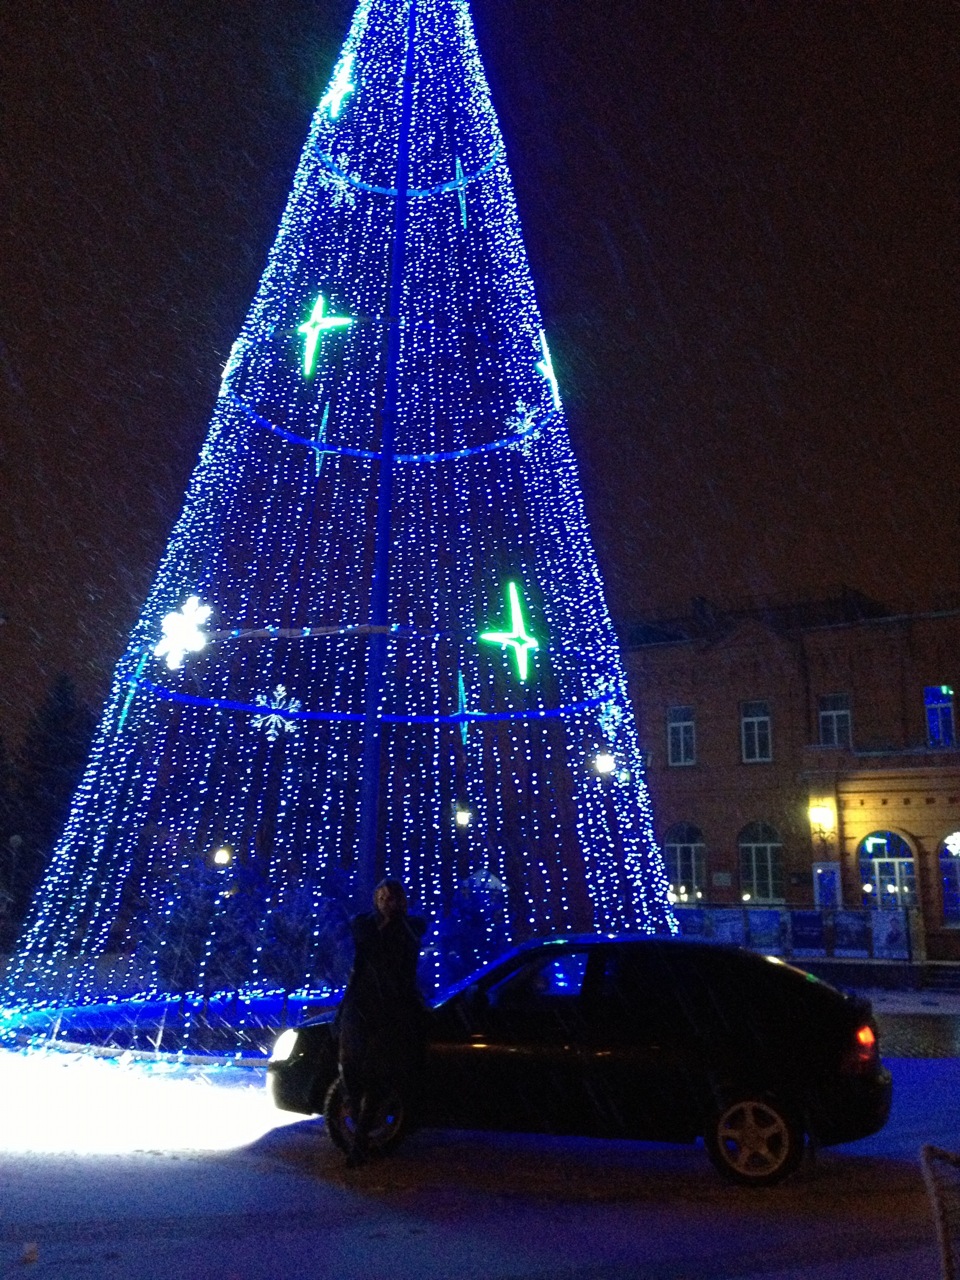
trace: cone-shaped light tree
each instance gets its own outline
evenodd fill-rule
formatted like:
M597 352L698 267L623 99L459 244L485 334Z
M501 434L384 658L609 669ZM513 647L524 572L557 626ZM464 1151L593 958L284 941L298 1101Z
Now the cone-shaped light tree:
M403 877L418 908L440 922L471 883L497 895L507 937L576 929L671 929L632 712L585 517L548 339L536 303L501 137L478 52L467 0L362 0L315 116L262 283L226 367L208 436L152 590L119 666L87 770L22 937L11 977L21 998L90 1000L103 982L104 956L145 948L149 923L182 913L186 868L222 866L225 889L209 898L209 942L198 949L196 984L213 961L217 922L240 883L253 925L307 891L361 903L382 873ZM137 966L141 990L165 988L162 947ZM244 982L266 983L259 945L252 946Z

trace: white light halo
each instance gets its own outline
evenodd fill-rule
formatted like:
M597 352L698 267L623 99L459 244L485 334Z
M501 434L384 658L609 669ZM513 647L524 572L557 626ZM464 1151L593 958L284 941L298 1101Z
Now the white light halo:
M0 1051L0 1090L18 1103L9 1109L0 1130L0 1151L9 1154L63 1154L94 1155L165 1151L226 1151L246 1146L290 1120L272 1105L264 1085L263 1069L222 1064L199 1067L168 1060L138 1061L128 1054L110 1058L50 1048L15 1049Z

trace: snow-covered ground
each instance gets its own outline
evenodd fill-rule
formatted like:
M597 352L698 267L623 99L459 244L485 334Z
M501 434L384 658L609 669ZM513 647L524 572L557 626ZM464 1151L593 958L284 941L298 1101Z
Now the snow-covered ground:
M825 1151L784 1185L763 1193L727 1186L717 1177L700 1148L520 1135L427 1131L414 1135L394 1157L351 1172L323 1134L321 1123L276 1113L265 1098L262 1069L159 1064L46 1051L0 1050L0 1273L68 1280L262 1280L335 1277L339 1280L780 1280L921 1280L938 1275L935 1240L917 1157L923 1141L960 1149L960 1059L894 1059L895 1102L888 1127L870 1139Z
M925 1014L936 1016L960 1017L960 992L940 991L933 989L926 989L914 991L906 990L864 989L860 993L868 998L877 1012L896 1014Z

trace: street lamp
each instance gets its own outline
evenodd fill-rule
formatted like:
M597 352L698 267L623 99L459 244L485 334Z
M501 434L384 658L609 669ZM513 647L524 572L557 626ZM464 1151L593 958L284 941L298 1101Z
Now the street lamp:
M831 798L813 800L808 807L808 816L816 856L823 862L832 859L834 845L838 830L838 822L836 802Z

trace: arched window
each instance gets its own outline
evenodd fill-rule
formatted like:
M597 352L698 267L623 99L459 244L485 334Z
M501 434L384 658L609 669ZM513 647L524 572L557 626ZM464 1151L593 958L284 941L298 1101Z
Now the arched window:
M916 889L914 859L909 845L896 833L889 831L877 831L861 840L858 852L863 905L882 910L897 909L916 905Z
M960 925L960 830L947 836L941 847L940 860L943 900L943 919L945 924Z
M783 901L782 841L776 829L767 823L753 822L743 829L738 838L740 861L741 896L744 902L758 902L762 903Z
M701 830L692 824L682 823L671 827L664 837L663 848L669 886L669 900L681 904L699 901L704 898L706 889L705 846Z

